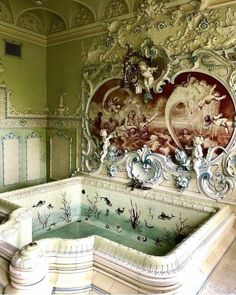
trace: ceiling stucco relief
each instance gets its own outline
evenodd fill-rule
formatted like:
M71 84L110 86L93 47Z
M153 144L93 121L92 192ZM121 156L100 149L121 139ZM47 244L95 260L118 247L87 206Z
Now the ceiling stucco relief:
M31 31L33 31L38 33L42 33L43 31L43 26L39 18L32 12L26 12L19 16L17 23L18 26L22 27Z
M150 37L154 44L164 46L170 57L183 54L184 53L189 54L197 49L204 48L214 50L227 49L235 45L236 37L236 23L235 18L236 10L236 6L225 7L209 10L199 10L199 1L195 1L196 5L192 5L189 10L185 10L167 9L165 5L154 0L144 0L139 7L135 17L121 22L117 20L107 25L108 32L103 45L95 49L90 51L87 57L86 64L90 64L89 57L98 55L100 59L96 61L99 62L113 63L122 60L125 52L125 44L128 43L134 48L140 47L142 40Z
M103 13L103 17L106 18L110 18L125 14L129 13L128 7L126 2L123 0L110 0L104 8Z
M32 31L42 34L50 34L59 32L63 31L67 29L66 25L64 21L61 17L50 11L46 10L43 8L38 8L40 9L35 9L28 11L27 11L20 15L17 21L17 25L26 29Z
M54 15L49 25L49 27L47 33L50 34L63 31L66 30L66 26L63 20L58 16Z
M0 3L0 20L6 22L12 23L12 18L10 13L6 6L2 3Z
M91 10L84 5L78 3L76 6L73 12L73 22L72 27L77 27L93 23L94 21L95 23L95 18Z

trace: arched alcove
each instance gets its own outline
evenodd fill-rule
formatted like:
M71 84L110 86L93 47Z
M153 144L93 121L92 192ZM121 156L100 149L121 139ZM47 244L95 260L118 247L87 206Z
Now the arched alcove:
M66 30L67 28L64 20L57 14L47 9L43 8L33 8L35 9L30 9L20 14L17 19L17 25L26 29L32 31L46 35Z
M6 1L7 3L0 2L0 21L11 23L12 23L12 15L9 8L11 7L8 4L7 6L8 2Z
M74 1L72 3L72 8L71 23L71 27L73 28L78 27L89 24L95 22L95 16L92 10L85 5L81 3Z

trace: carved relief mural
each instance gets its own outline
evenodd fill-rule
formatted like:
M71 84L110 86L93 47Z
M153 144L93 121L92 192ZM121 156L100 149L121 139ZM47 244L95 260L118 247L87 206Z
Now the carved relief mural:
M76 9L77 13L74 17L73 23L73 27L78 27L92 23L95 21L95 18L93 14L90 10L90 9L86 7L87 6L81 4L77 4Z
M42 24L40 20L34 13L30 12L26 12L19 16L19 17L17 21L17 25L24 28L38 33L43 33Z
M6 22L12 23L12 18L10 13L6 6L2 3L0 3L0 20Z
M103 17L106 18L110 18L115 17L120 15L125 14L129 12L127 4L125 1L126 0L109 0L109 1L105 7L104 6Z

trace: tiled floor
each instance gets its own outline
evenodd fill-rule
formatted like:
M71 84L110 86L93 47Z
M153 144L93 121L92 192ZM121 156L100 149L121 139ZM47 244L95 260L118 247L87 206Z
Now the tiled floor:
M202 290L199 293L199 295L235 295L236 293L236 239L235 239L223 258L212 274L209 278Z

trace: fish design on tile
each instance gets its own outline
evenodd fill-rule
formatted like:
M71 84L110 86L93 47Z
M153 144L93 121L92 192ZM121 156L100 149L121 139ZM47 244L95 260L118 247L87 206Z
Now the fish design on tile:
M146 220L144 220L145 226L148 228L154 228L154 226L148 224Z
M155 244L158 248L158 246L162 247L161 242L163 241L158 237L152 240L156 241L155 242Z
M120 208L119 206L116 210L115 210L118 215L122 214L123 212L124 214L125 207Z
M54 207L51 203L46 207L49 209L53 209Z
M116 226L117 232L121 233L120 232L122 231L122 227L118 224Z
M110 200L106 197L100 197L101 201L103 199L105 201L106 205L111 206L112 206L112 204Z
M158 219L165 220L170 220L175 217L171 212L171 215L168 215L163 212L158 216Z
M38 203L33 205L32 207L41 207L42 206L47 202L45 201L40 200L39 202L38 200Z
M138 235L137 238L138 240L142 242L146 242L147 241L147 237L142 235Z

